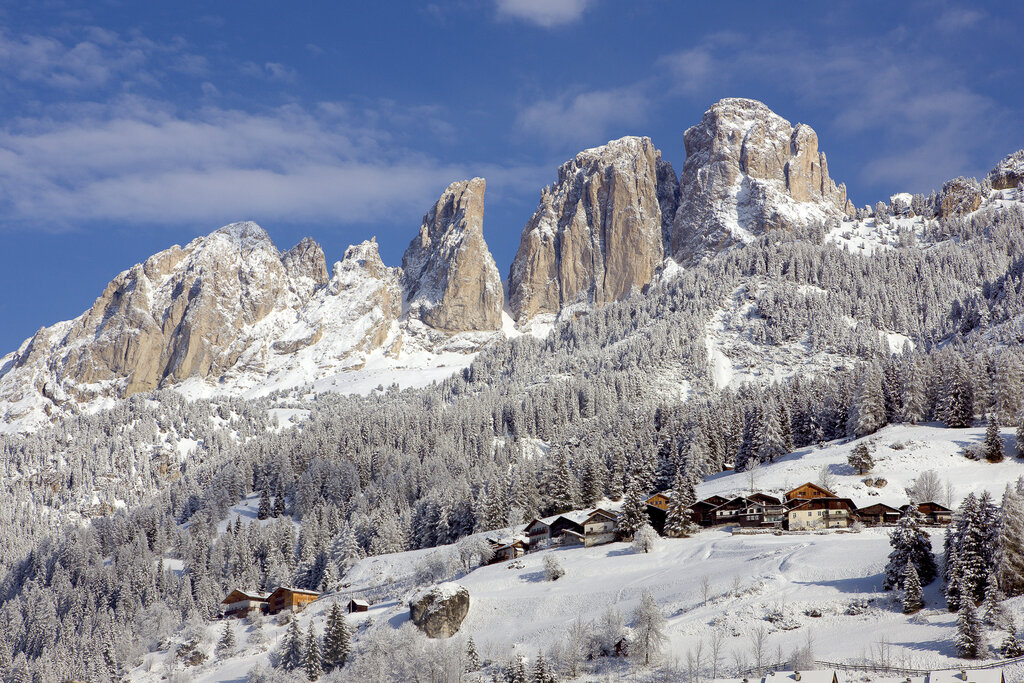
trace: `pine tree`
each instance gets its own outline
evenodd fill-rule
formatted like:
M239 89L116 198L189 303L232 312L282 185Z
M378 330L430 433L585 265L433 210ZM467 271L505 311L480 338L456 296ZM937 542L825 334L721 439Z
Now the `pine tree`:
M303 668L309 681L316 681L322 675L323 671L322 655L320 650L319 639L316 633L314 625L311 623L308 630L303 657Z
M626 491L623 505L616 523L617 531L623 540L630 540L640 527L650 523L646 510L646 501L635 479L631 479Z
M1024 413L1022 413L1020 420L1015 433L1016 454L1019 459L1024 459Z
M966 364L958 354L953 354L951 360L951 367L946 368L946 373L941 400L941 411L940 418L948 427L963 428L971 426L974 413L974 388L970 378Z
M983 648L983 632L982 625L977 616L974 603L968 596L961 601L957 619L957 629L954 644L959 657L969 659L978 658ZM962 594L968 592L965 587L960 589Z
M217 645L217 650L221 652L229 650L235 646L235 636L232 628L230 622L225 622L221 637Z
M1003 442L999 432L999 424L994 414L989 414L986 435L983 448L984 457L990 462L995 463L1000 462L1005 458L1005 454Z
M786 453L785 445L779 418L779 412L773 401L758 412L756 439L757 447L755 454L761 463L771 463Z
M1002 643L1000 647L1000 654L1005 658L1014 658L1024 656L1024 645L1017 639L1015 625L1012 618L1008 616L1007 631L1007 635Z
M343 610L336 600L332 605L328 617L324 637L323 662L325 668L330 671L345 665L351 649L351 634Z
M855 447L851 452L848 458L848 464L856 470L858 474L862 475L870 471L874 466L874 462L869 448L867 444L862 442Z
M286 515L286 506L283 488L279 482L274 498L273 517L282 517Z
M692 506L696 501L695 487L692 480L680 471L677 475L675 485L671 493L665 523L665 535L669 537L678 538L688 537L700 530L693 520L692 515Z
M283 648L280 659L281 667L288 671L299 669L303 664L304 647L302 633L299 627L297 619L293 619L289 625L284 638Z
M1007 484L1003 497L998 531L997 550L998 563L996 571L999 585L1006 595L1013 596L1024 594L1024 496L1016 492L1012 486Z
M1002 628L1007 624L1008 616L1005 609L1002 604L1006 597L1000 589L994 573L990 573L986 582L985 597L982 607L982 616L983 622L987 625Z
M515 656L515 659L509 661L505 668L505 678L507 683L529 683L524 661L521 656Z
M921 527L923 519L916 505L912 502L901 517L898 525L890 535L890 544L893 549L889 556L883 588L889 590L896 588L903 589L903 578L907 561L913 562L921 584L928 585L936 578L937 569L931 547L930 537Z
M466 653L465 672L469 673L477 671L481 668L481 661L473 638L470 636L467 642Z
M902 605L904 613L909 614L916 612L923 608L924 604L923 590L915 567L912 561L908 561L905 567L903 579L903 588L904 594Z
M882 383L881 370L875 362L866 367L861 376L853 408L852 423L852 432L854 436L860 437L873 433L885 425L886 419L885 403Z
M538 652L532 674L531 683L555 683L555 678L541 652Z
M264 520L270 518L273 512L269 491L266 487L261 490L257 518L260 520Z

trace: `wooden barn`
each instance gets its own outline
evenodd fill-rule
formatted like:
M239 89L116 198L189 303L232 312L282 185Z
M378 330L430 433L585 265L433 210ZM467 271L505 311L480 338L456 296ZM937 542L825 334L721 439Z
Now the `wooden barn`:
M867 526L876 526L897 523L902 514L901 510L882 503L877 503L860 509L857 512L857 516L860 522Z
M234 617L244 617L250 613L255 611L266 612L268 608L268 601L269 595L248 590L234 589L222 602L224 615Z
M950 509L935 502L924 502L918 504L918 509L925 519L925 523L931 525L947 525L951 523L953 513ZM900 507L901 513L909 507L909 503Z
M369 608L369 604L366 600L353 598L348 602L347 607L348 614L349 613L367 612Z
M309 590L291 587L286 587L282 586L277 588L269 597L268 601L270 614L276 614L285 610L291 610L294 612L300 612L310 603L318 599L320 593Z

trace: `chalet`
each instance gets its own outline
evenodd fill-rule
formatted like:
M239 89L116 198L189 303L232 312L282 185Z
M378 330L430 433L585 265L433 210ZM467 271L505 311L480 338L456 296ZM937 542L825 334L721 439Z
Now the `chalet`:
M314 591L291 587L286 587L282 586L277 588L268 598L269 608L269 614L276 614L284 610L291 610L294 612L300 612L310 603L318 599L320 593Z
M718 495L714 495L694 503L691 507L693 521L699 525L706 527L711 526L715 523L712 511L719 506L727 502L727 499Z
M887 505L883 503L877 503L857 510L857 516L859 521L866 526L876 526L897 523L902 514L900 510Z
M528 547L531 552L555 540L564 545L578 545L591 546L610 542L614 540L616 513L598 508L591 511L575 511L540 519L534 519L526 527L525 532L528 538Z
M488 564L491 564L514 559L521 557L527 553L529 549L529 540L521 537L516 538L488 539L494 553L491 560Z
M367 612L369 608L369 604L367 600L353 598L348 602L347 611L350 613Z
M663 511L667 511L672 497L672 491L665 491L663 492L659 492L654 494L647 499L646 504L649 506L657 508Z
M597 508L588 515L583 521L585 540L584 545L588 547L613 542L615 538L617 515L613 512L599 508Z
M223 607L224 616L243 617L254 611L266 612L268 608L268 602L269 594L260 593L253 591L249 591L234 589L221 603Z
M739 523L741 516L745 515L749 507L749 502L744 496L738 496L718 506L711 511L712 525Z
M820 486L809 482L804 484L786 493L785 498L786 502L797 500L809 500L817 498L834 498L835 494Z
M782 526L786 517L786 506L779 498L762 493L755 493L747 497L749 500L762 506L763 510L763 518L761 522L761 526Z
M918 509L925 519L925 523L931 525L947 525L951 523L952 519L952 510L934 502L924 502L918 504ZM909 503L900 507L901 514L909 507Z
M809 530L847 528L855 521L856 505L849 498L816 498L804 501L789 509L787 516L787 526L789 530Z
M529 550L534 551L544 546L552 539L551 528L551 524L557 520L559 516L555 515L544 518L536 518L527 524L524 531L528 538Z

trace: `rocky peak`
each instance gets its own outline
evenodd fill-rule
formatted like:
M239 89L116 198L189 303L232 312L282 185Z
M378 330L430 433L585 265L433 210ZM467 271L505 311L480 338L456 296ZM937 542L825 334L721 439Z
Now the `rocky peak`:
M283 254L281 260L290 279L301 288L296 292L303 300L308 299L314 291L328 282L328 275L325 256L321 246L311 238L306 237L295 246Z
M988 175L993 189L999 190L1016 188L1024 182L1024 150L1018 150L1004 158Z
M483 238L483 224L485 181L482 177L450 184L423 218L420 230L405 252L402 261L404 289L411 314L431 327L446 332L500 330L503 295L499 272Z
M581 152L559 168L557 185L543 190L539 206L523 230L520 247L511 268L509 280L511 310L518 322L526 321L538 314L555 314L564 306L581 300L597 304L621 299L649 284L663 258L663 238L668 233L679 197L675 172L649 138L627 137Z
M717 102L704 115L701 122L684 132L686 157L680 182L680 203L672 230L671 253L684 263L712 255L733 243L750 241L771 229L794 229L810 223L839 219L853 212L844 184L836 185L829 176L826 157L818 148L818 138L813 129L805 124L792 125L759 101L731 97Z

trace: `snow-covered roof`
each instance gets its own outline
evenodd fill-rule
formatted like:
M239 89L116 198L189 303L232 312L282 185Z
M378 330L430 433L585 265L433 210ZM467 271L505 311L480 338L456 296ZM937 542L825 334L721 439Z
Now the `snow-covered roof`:
M242 589L234 589L225 598L222 602L222 604L227 604L232 595L236 593L240 594L244 600L253 600L266 601L269 597L270 593L261 593L257 591ZM233 600L230 602L236 602L241 600Z
M355 605L369 607L369 604L367 600L354 598L349 601Z
M932 672L929 677L928 683L1002 683L1003 679L1003 671L1000 667L991 669L963 670L948 670Z
M300 593L312 595L320 595L320 592L311 590L288 586L278 586L271 595L280 591L289 591L295 593Z
M764 683L797 683L833 683L836 679L836 674L834 670L810 670L806 671L778 671L769 673L764 679Z

